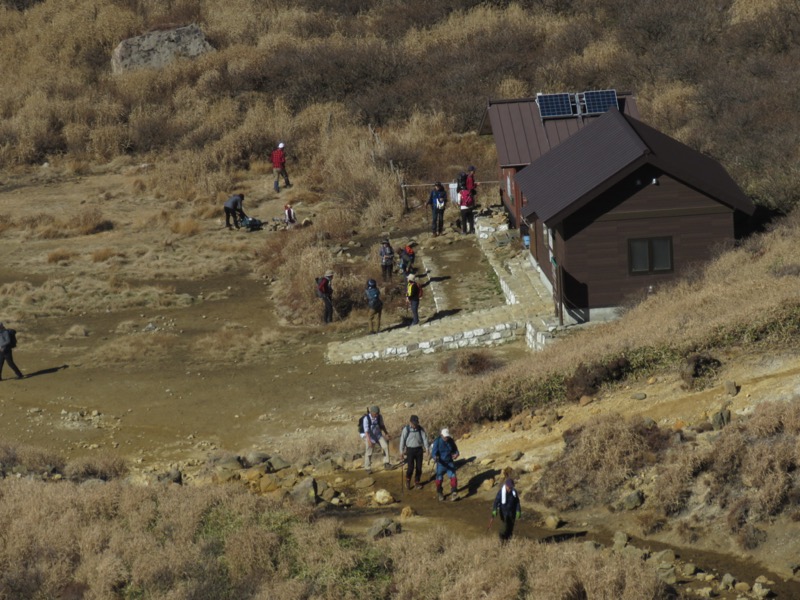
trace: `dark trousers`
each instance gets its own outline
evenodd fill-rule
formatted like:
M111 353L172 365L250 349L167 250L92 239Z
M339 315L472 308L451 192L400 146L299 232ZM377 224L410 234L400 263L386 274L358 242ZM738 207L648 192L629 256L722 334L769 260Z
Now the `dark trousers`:
M515 514L504 515L501 511L500 518L502 525L499 533L499 537L502 542L507 542L512 536L515 524L516 516Z
M468 208L461 211L461 225L462 233L474 233L474 212L472 208Z
M224 206L225 217L225 221L226 227L230 227L232 218L233 224L237 229L240 227L240 220L244 215L243 211L238 211Z
M419 299L411 299L409 302L412 315L412 321L411 325L419 324L418 307L419 309Z
M440 210L434 207L432 209L432 223L431 227L432 233L437 234L437 233L441 234L443 232L444 216L444 209Z
M406 451L407 462L406 479L410 480L413 473L416 484L420 482L422 472L423 452L423 447L412 448L407 446Z
M382 275L384 281L392 281L393 265L394 264L390 263L388 264L382 264Z
M11 348L6 348L0 352L0 377L1 379L3 366L6 361L10 367L14 372L18 378L22 378L23 376L21 372L16 365L13 359L13 353Z
M333 322L333 307L332 298L329 296L321 296L324 305L323 320L325 324Z

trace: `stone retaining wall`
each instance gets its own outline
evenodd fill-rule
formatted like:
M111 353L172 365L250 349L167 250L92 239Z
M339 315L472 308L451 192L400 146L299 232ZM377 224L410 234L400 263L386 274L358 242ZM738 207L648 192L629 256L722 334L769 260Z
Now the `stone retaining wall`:
M469 330L444 336L430 340L398 346L391 346L379 351L374 351L352 356L351 361L355 363L364 361L380 359L403 358L424 354L430 354L438 351L472 347L493 346L512 341L515 337L525 335L526 329L524 325L516 322L507 322L491 326Z

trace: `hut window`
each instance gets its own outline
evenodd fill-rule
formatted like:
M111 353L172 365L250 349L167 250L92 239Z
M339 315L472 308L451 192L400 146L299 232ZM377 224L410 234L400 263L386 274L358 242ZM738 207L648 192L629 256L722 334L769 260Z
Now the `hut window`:
M673 271L672 237L660 237L658 238L628 239L629 272L634 275L645 274L666 273Z

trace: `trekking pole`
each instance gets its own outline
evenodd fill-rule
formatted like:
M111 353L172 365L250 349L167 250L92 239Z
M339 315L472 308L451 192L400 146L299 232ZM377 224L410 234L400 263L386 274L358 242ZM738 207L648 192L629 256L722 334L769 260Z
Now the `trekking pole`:
M402 455L402 459L400 464L400 468L401 488L401 494L404 499L405 492L405 488L403 479L404 479L403 475L404 467L406 459L405 455Z
M487 527L487 531L491 530L492 525L495 518L496 517L492 516L489 521L489 523Z

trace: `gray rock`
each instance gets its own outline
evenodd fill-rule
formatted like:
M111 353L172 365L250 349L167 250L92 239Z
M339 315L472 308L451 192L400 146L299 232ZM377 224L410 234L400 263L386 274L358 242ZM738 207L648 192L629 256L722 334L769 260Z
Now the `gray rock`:
M264 452L258 451L252 451L241 457L242 462L245 467L250 467L262 464L270 460L270 456Z
M631 545L627 545L622 549L622 553L626 556L633 560L641 561L645 559L647 555L646 551Z
M364 489L372 486L376 483L372 477L366 477L359 480L354 484L357 489Z
M711 418L711 423L714 430L717 431L721 430L723 427L730 423L731 414L729 409L725 409L713 414Z
M687 576L694 576L697 572L697 566L693 563L690 562L683 564L681 569L682 573Z
M625 533L620 531L616 531L614 535L613 540L614 540L613 544L613 548L617 550L624 548L628 544L629 536Z
M677 582L677 578L675 566L672 564L665 563L661 563L657 568L657 574L660 580L669 585L673 585Z
M676 558L673 550L669 549L668 549L652 554L652 560L657 563L673 564Z
M563 523L562 519L557 515L551 514L546 517L544 521L545 528L553 529L558 529Z
M176 469L171 469L163 474L158 475L158 481L166 483L174 483L180 485L183 483L183 475L180 470Z
M636 490L626 496L623 500L623 507L627 510L633 510L641 506L644 502L644 493L640 490Z
M330 458L319 462L314 466L314 470L315 474L320 475L329 475L338 469L338 465Z
M143 35L123 40L113 51L111 61L112 73L118 74L142 68L151 68L160 69L179 58L193 58L214 50L206 40L202 31L195 23L187 26L168 30L150 32Z
M647 398L647 394L642 392L638 392L631 395L631 399L638 400L643 400Z
M374 492L374 499L377 505L386 505L391 504L395 501L393 497L389 491L385 489L380 489Z
M513 462L515 462L521 459L523 455L524 454L520 451L515 451L510 455L509 460Z
M321 494L321 498L327 502L331 502L336 496L336 491L331 487L327 487Z
M770 589L766 587L760 582L756 582L753 586L751 592L756 598L765 598L769 597L772 593Z
M721 579L720 588L724 590L729 590L733 588L737 582L735 577L729 573L725 573Z
M273 456L268 461L271 471L277 472L290 467L292 465L286 461L279 456Z
M727 394L732 397L736 396L739 392L739 388L734 381L728 380L724 382L724 388Z
M291 490L290 495L291 499L295 502L302 505L315 506L317 499L317 484L313 477L308 477L304 479Z
M401 527L399 523L395 523L391 518L381 518L376 520L367 532L368 539L377 539L383 537L387 537L398 533L401 531Z

